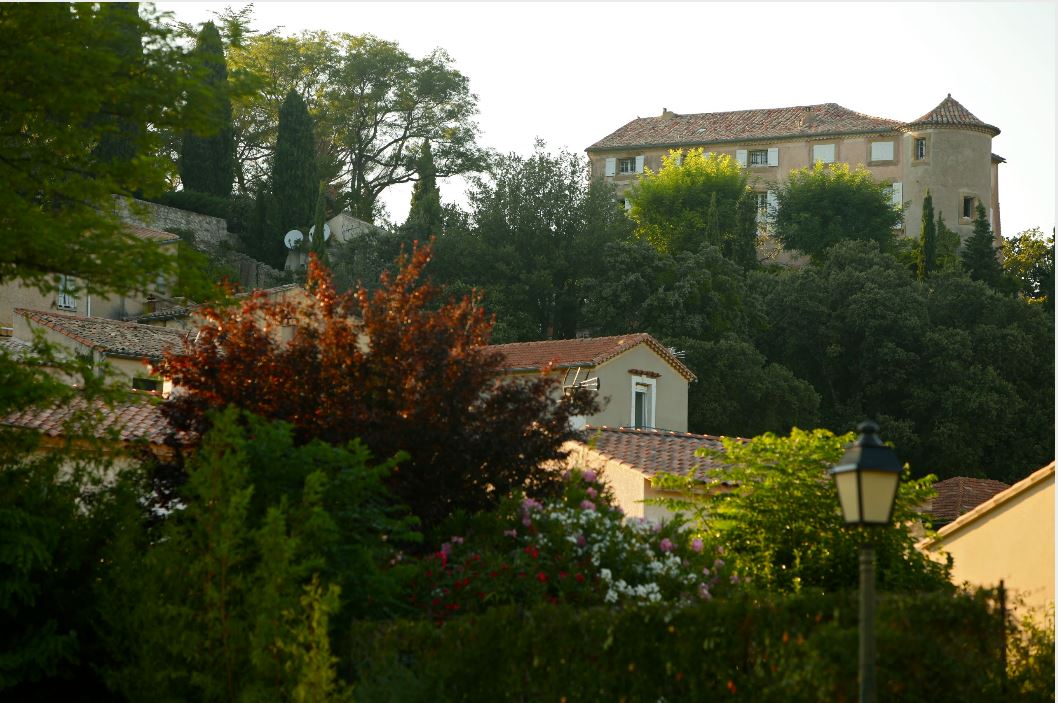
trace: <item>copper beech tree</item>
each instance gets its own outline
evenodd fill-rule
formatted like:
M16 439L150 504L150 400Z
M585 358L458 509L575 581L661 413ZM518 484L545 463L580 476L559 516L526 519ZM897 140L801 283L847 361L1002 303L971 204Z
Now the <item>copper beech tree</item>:
M299 443L317 439L339 445L359 437L379 459L404 451L408 455L391 475L391 489L430 527L459 508L473 512L490 507L514 488L525 488L530 494L548 492L558 477L541 464L560 457L562 443L577 436L569 419L597 411L596 400L583 390L565 396L557 390L555 378L543 375L517 381L502 376L502 356L486 350L492 325L475 296L441 302L439 289L422 279L432 249L427 245L400 256L396 274L383 274L378 290L337 294L328 271L314 259L309 264L307 295L295 301L270 301L260 292L237 308L204 310L205 324L180 354L169 354L158 369L184 390L163 407L175 427L201 432L208 428L208 410L234 405L258 415L292 423Z

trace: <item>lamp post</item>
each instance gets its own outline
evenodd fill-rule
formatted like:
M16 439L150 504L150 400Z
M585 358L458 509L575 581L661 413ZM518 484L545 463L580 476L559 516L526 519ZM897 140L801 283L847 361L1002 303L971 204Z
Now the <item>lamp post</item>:
M844 519L847 525L860 526L885 526L890 521L902 467L895 452L883 444L878 435L879 426L870 420L858 425L860 436L846 451L840 462L830 472L835 482ZM861 546L860 559L860 584L859 703L876 703L874 618L875 598L874 550L871 540L867 538Z

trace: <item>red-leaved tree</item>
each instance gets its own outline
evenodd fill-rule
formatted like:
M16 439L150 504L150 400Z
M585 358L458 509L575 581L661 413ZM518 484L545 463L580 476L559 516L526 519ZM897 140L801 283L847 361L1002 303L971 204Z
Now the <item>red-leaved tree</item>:
M336 445L360 437L379 459L404 450L409 456L393 473L391 488L429 528L458 508L473 511L490 508L516 487L541 495L556 487L558 476L541 465L562 456L561 445L578 434L570 426L571 417L597 412L596 400L585 391L563 396L554 378L542 375L521 381L502 377L502 356L486 349L492 324L475 297L439 302L439 289L421 279L432 250L427 245L400 256L396 275L383 274L377 291L337 294L326 269L313 259L309 266L307 297L275 302L258 292L238 308L204 310L205 325L181 353L168 355L158 369L182 389L163 408L174 427L201 433L208 428L207 410L234 405L255 414L292 423L300 443L317 438Z

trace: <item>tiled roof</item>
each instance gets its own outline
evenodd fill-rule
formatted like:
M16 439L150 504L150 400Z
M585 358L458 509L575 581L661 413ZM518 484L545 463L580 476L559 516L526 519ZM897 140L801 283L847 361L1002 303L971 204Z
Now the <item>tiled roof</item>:
M106 354L134 358L144 358L154 361L160 360L167 350L179 350L188 331L107 319L38 311L16 308L15 313Z
M993 137L999 134L1000 130L994 126L986 123L979 119L971 113L961 104L951 97L950 92L944 100L929 112L906 125L907 128L928 127L951 127L972 128L990 133Z
M666 348L646 332L616 336L513 343L488 346L487 351L502 353L505 357L505 370L510 371L538 370L550 363L556 368L572 368L582 366L596 366L644 342L690 382L697 378L688 368Z
M0 337L0 349L15 357L21 357L28 352L31 347L30 343L14 337Z
M125 226L128 231L140 238L149 241L154 241L160 243L167 243L181 240L178 235L168 232L162 231L133 224L126 224Z
M998 154L991 153L991 159L993 163L1006 163L1006 159Z
M816 105L681 115L667 112L661 116L636 119L590 146L588 150L640 146L674 146L729 142L740 142L795 137L888 132L896 130L901 125L900 121L862 114L833 103Z
M918 542L915 547L920 550L928 550L942 543L944 539L968 525L985 516L1016 497L1049 479L1052 481L1055 474L1055 462L1053 461L1005 490L996 494L966 513L939 529L936 534ZM1041 529L1053 532L1053 524L1049 525L1041 525Z
M86 401L79 399L71 403L42 408L32 407L13 412L0 419L0 425L38 431L49 437L58 437L66 435L66 424L80 412L91 418L90 426L95 437L102 438L115 431L120 441L133 441L142 440L160 446L172 433L172 428L162 414L158 404L142 402L119 403L113 406L107 406L98 401L93 401L90 406ZM191 444L191 436L181 432L174 436L180 444Z
M715 436L647 429L616 428L587 426L584 434L594 445L595 451L629 466L649 477L662 472L686 476L693 474L699 480L718 479L715 474L709 475L715 469L722 469L723 464L714 459L696 456L695 451L702 447L718 450L722 449L721 438Z
M1010 487L1008 484L999 481L966 477L956 477L937 482L934 486L937 494L925 511L937 522L949 522L968 512L977 506Z

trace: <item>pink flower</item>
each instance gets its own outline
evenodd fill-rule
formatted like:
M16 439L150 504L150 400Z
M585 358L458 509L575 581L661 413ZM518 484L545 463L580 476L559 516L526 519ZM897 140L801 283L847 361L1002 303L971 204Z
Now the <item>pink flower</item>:
M440 549L441 553L447 557L451 555L452 551L452 547L451 543L447 542L442 544Z
M532 523L532 522L531 518L527 515L525 516L524 516L522 520L522 524L526 527L531 527Z
M717 554L722 555L725 553L724 547L722 546L718 546L717 549Z
M703 550L703 542L701 538L694 538L691 542L690 546L691 550L697 553L701 553Z
M576 538L576 544L581 547L586 546L586 539L583 534L578 534Z
M730 580L731 584L736 585L739 583L739 578L737 574L732 574L730 578Z
M664 538L659 542L659 547L661 551L666 553L671 552L674 548L674 546L670 539Z
M454 544L463 544L464 542L464 538L459 536L453 536L450 541Z
M703 567L702 571L703 575L708 576L709 576L711 572L709 568L707 567Z
M592 499L594 499L597 497L598 493L594 488L590 487L589 486L586 490L587 495Z
M515 529L509 529L511 530L506 530L504 531L504 535L508 537L515 538L517 537L517 530Z
M717 558L714 562L714 568L719 569L723 568L725 564L724 560Z
M701 584L699 588L699 596L704 600L711 600L712 596L706 584Z
M580 504L580 508L587 511L594 511L596 507L592 501L588 500L583 500Z
M583 472L582 477L585 482L589 483L593 483L596 481L597 475L594 471L588 470Z
M542 507L539 502L531 498L526 497L522 502L522 509L527 512L534 508L538 508Z

